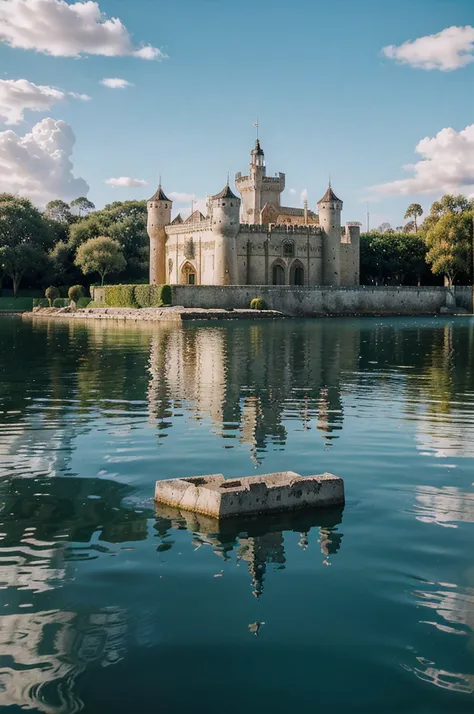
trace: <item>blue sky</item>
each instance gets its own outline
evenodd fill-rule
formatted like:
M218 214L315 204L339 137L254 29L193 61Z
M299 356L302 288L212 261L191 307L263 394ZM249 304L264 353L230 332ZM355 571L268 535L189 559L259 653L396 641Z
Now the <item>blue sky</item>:
M336 193L344 200L344 219L365 221L365 198L369 196L372 227L384 221L401 226L406 206L414 199L427 206L447 189L446 179L434 180L431 193L420 193L415 185L402 188L406 195L397 195L397 188L374 191L367 188L412 176L402 167L422 159L414 152L418 142L451 126L457 134L474 123L473 63L449 71L423 69L385 56L381 48L428 36L454 26L467 26L473 20L472 0L398 0L397 4L374 0L295 0L291 4L280 0L241 0L240 4L212 0L99 0L100 11L121 21L136 48L150 44L169 56L162 61L148 60L126 54L108 57L79 51L80 57L50 56L8 36L0 48L1 79L18 80L91 96L90 102L68 96L43 113L26 109L22 123L0 123L0 129L22 137L46 117L67 121L75 135L72 173L90 185L89 197L98 207L109 201L148 197L155 190L160 172L166 192L193 194L199 198L221 190L228 172L246 171L255 136L254 122L257 116L269 174L282 170L288 176L284 204L300 205L300 192L307 188L309 205L313 208L326 189L329 173ZM465 149L455 134L447 171L458 165ZM133 177L148 184L118 188L104 182L114 177ZM474 175L453 178L453 187L474 194ZM123 78L134 86L113 90L100 84L103 78ZM28 194L30 162L26 158L17 170ZM48 191L60 191L65 171L52 181ZM0 142L0 190L8 190L8 175L2 175ZM15 5L33 6L43 0L7 0ZM474 140L467 139L470 163L474 170ZM37 40L47 46L48 23L36 30L46 36ZM0 0L0 39L6 0ZM70 186L64 188L66 198L74 191ZM32 190L33 200L46 200Z

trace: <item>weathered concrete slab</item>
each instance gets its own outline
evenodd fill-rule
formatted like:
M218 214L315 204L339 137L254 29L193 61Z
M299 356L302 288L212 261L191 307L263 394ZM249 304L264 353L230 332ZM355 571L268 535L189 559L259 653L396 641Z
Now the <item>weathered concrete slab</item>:
M280 472L270 474L226 480L222 474L209 475L196 477L156 481L155 501L185 510L193 511L219 518L297 509L335 506L344 504L344 483L342 479L329 473L304 477L294 472Z

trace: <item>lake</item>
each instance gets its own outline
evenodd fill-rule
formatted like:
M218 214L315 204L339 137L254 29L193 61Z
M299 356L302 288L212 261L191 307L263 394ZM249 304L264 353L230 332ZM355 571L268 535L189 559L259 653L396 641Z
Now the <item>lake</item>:
M139 324L60 322L2 317L0 325L0 706L51 714L140 712L231 714L286 714L293 712L449 714L474 710L474 322L471 318L290 320L273 322L195 323L182 327ZM345 478L347 503L343 509L287 514L224 523L162 507L155 510L152 498L156 479L218 473L234 477L291 469L305 475L329 471Z

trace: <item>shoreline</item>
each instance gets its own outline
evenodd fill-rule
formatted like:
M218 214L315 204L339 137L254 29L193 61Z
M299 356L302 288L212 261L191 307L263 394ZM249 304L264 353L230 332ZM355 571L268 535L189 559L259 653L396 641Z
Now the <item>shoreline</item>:
M115 308L111 307L74 309L68 308L36 308L31 312L21 313L23 317L30 319L38 317L43 318L65 319L110 320L140 322L156 322L181 323L186 321L205 320L239 320L288 319L289 315L273 310L232 309L234 310L221 309L187 308L170 306L159 308Z
M68 307L64 308L34 308L32 312L14 313L26 319L85 320L113 320L119 322L140 323L138 322L180 324L190 321L282 320L305 318L321 319L328 318L393 318L405 317L418 318L435 318L474 317L472 313L443 311L439 313L413 312L409 314L400 312L358 313L322 313L309 316L301 315L291 315L275 310L228 309L218 308L187 308L176 306L157 308L116 308L112 307L72 309Z

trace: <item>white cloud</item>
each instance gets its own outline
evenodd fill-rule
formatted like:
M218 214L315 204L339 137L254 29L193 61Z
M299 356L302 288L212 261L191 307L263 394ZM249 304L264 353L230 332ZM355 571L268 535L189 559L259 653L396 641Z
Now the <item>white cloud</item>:
M135 57L147 60L157 60L159 61L168 57L160 50L149 45L147 45L138 50L133 53Z
M463 27L453 26L436 34L422 37L412 41L408 41L399 46L391 45L382 49L385 56L401 63L426 70L438 69L444 71L452 71L466 66L474 61L474 27L468 26Z
M124 79L118 78L104 78L99 83L109 88L116 89L121 89L134 85L128 81Z
M111 56L133 56L147 60L160 60L166 57L159 49L149 46L137 48L133 45L129 32L118 18L109 18L101 11L97 2L86 0L69 4L63 0L0 0L0 41L12 47L32 50L54 56L71 57L78 57L84 54Z
M89 191L89 186L85 180L74 176L71 157L75 141L75 135L70 125L63 121L50 118L45 118L34 126L30 132L21 137L12 130L0 132L0 192L18 193L20 195L29 197L37 203L43 205L52 199L59 198L69 201L78 196L86 196Z
M69 92L68 95L79 100L84 101L91 101L92 98L89 95L80 93L73 92Z
M426 137L419 142L415 150L422 158L418 163L405 166L405 170L414 172L414 176L379 185L372 188L373 194L384 195L400 195L456 192L463 186L474 186L474 124L457 133L453 128L444 128L435 137Z
M37 85L25 79L19 79L17 80L0 80L0 119L4 120L6 124L11 125L20 123L24 118L24 112L28 110L33 111L49 111L53 105L66 101L67 96L82 100L88 100L91 98L86 95L71 92L67 93L62 90L46 85Z
M189 204L193 201L196 201L196 195L194 194L178 192L171 192L167 194L172 201L177 203L184 204Z
M303 204L308 198L308 193L306 188L301 192L300 196L300 200Z
M291 188L290 187L289 192L291 195L295 195L296 194L296 190L293 188Z
M117 177L115 178L110 178L105 181L105 183L114 187L125 188L147 186L147 181L140 179L136 179L129 177Z

